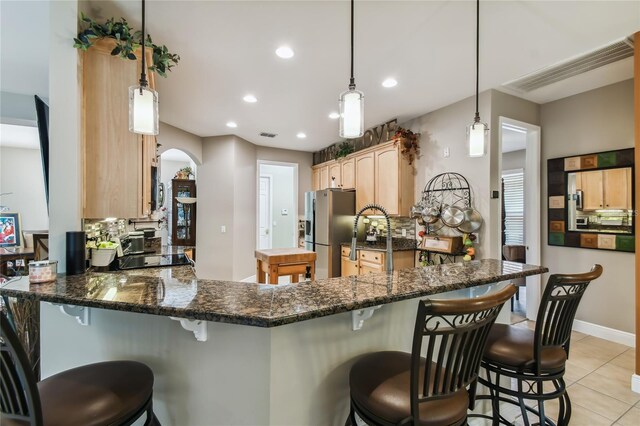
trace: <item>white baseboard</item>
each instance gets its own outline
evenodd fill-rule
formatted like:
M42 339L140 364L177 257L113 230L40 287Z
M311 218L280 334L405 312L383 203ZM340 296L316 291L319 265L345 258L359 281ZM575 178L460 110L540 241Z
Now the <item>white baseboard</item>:
M637 392L635 393L640 393L640 375L636 374L633 374L632 376L631 383L631 387L632 391Z
M636 344L635 339L635 334L587 322L579 320L574 320L572 330L610 341L635 348Z
M239 281L244 282L250 282L255 283L257 282L257 278L256 275L252 275L252 276L245 278Z

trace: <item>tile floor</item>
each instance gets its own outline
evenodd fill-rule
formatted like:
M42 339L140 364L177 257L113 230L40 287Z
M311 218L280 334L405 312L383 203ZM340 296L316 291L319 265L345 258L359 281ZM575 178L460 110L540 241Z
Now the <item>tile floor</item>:
M569 358L566 369L565 378L572 403L572 413L570 424L577 426L605 425L640 426L640 394L631 391L630 384L635 362L635 349L619 344L573 331ZM523 424L519 409L506 405L501 411L509 421L513 421L517 425ZM545 404L545 411L555 420L558 410L558 403L553 401ZM473 426L490 425L490 422L482 419L470 419L469 424ZM523 321L516 324L517 326L534 328L534 321ZM530 418L531 423L537 423L536 419Z

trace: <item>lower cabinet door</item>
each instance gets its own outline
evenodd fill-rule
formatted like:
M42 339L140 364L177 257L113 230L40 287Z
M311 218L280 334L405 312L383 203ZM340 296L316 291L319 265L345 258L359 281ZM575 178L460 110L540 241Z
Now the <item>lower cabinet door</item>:
M374 273L379 273L384 272L384 265L374 264L360 261L360 267L359 274L362 275Z
M355 276L359 274L358 265L358 260L352 262L348 256L341 256L341 276L344 277L351 276Z

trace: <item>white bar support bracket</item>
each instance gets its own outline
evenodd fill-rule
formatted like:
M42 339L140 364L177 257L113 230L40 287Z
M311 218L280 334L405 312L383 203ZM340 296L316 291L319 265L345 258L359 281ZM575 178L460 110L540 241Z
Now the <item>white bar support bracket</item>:
M78 323L83 326L90 326L90 307L72 305L64 304L60 304L52 303L52 305L59 307L60 311L64 314L68 316L74 317Z
M371 307L357 310L351 312L352 316L352 330L357 331L361 329L365 321L371 318L376 310L381 308L383 306L381 305Z
M171 320L179 321L182 328L193 333L197 341L203 342L208 340L208 334L207 321L201 320L193 320L185 318L170 317Z

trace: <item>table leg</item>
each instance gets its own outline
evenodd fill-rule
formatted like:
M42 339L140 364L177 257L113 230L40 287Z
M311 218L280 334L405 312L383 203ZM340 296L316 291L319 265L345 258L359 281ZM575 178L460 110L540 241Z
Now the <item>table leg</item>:
M256 262L257 266L256 267L256 274L257 282L260 283L266 283L266 275L262 267L262 261L258 259Z
M311 262L310 264L311 270L310 268L310 272L311 278L310 276L311 281L314 281L315 279L315 262Z
M299 274L292 274L291 277L291 283L298 283L299 281Z
M278 280L279 276L278 271L278 266L276 265L270 265L269 270L269 284L278 284Z

